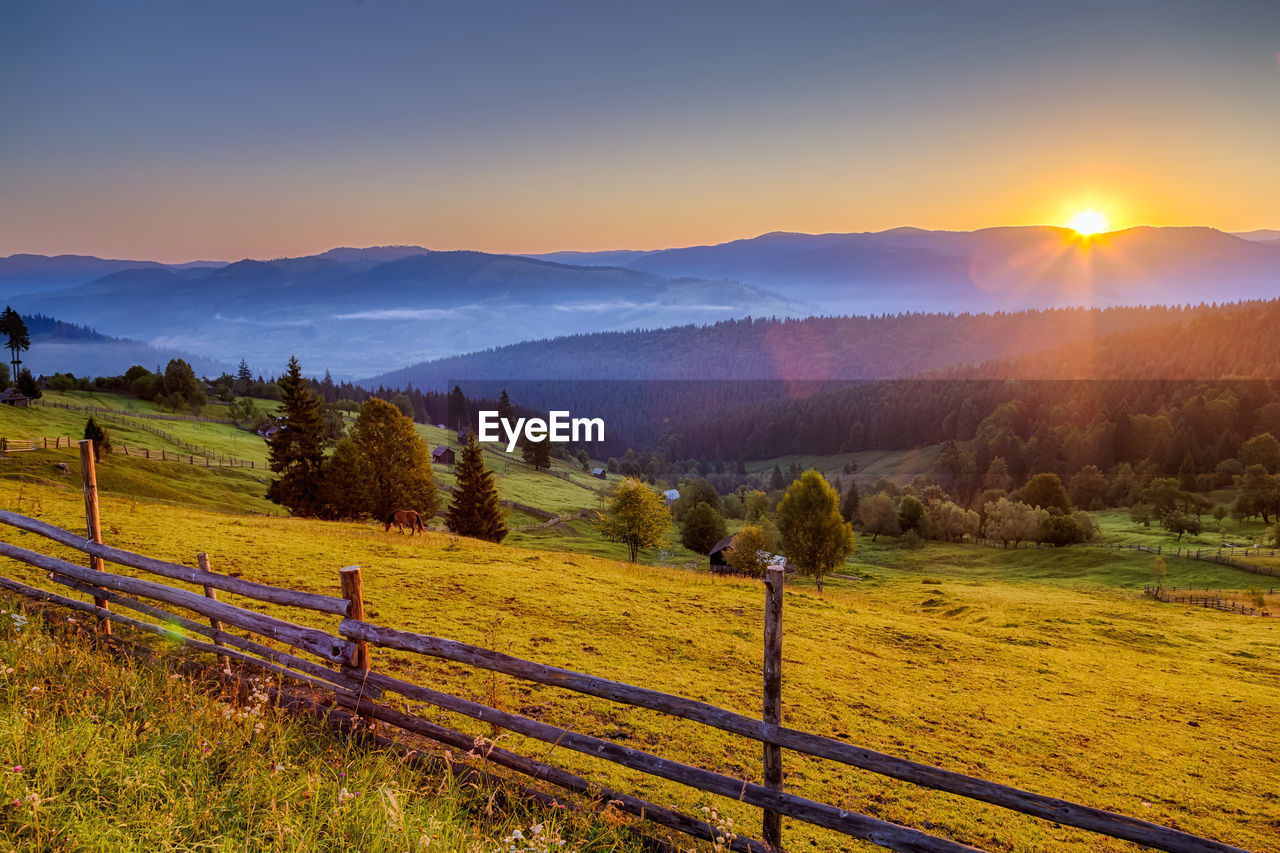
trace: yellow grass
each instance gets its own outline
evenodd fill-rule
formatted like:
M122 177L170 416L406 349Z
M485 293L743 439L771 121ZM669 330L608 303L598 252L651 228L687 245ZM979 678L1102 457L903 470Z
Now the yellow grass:
M1008 553L976 548L964 559L998 561L986 577L969 565L951 569L944 550L927 575L879 567L872 582L830 581L823 595L803 580L789 586L785 612L784 708L787 725L1033 790L1127 813L1257 850L1276 850L1280 813L1275 797L1276 753L1269 743L1280 719L1280 622L1156 603L1113 585L1053 582L1055 560L1074 572L1082 558L1076 550ZM211 551L216 568L266 582L336 593L340 566L361 564L370 621L482 644L524 657L700 699L753 716L759 709L763 591L758 583L681 570L633 566L601 558L450 539L446 535L399 536L371 526L226 515L106 497L102 514L112 545L190 563L198 551ZM758 782L760 745L655 714L398 654L377 653L373 665L541 719ZM1125 850L1133 847L787 752L787 789L996 851ZM760 813L556 748L507 736L500 744L687 811L715 803L755 833ZM40 516L73 530L82 524L80 494L71 486L26 484L40 493ZM785 834L792 849L862 850L864 846L788 821ZM481 735L489 730L422 707L425 714ZM12 507L19 483L0 479L0 506ZM5 529L2 538L32 548L37 539ZM39 573L6 563L3 572L38 580ZM1038 580L1018 578L1019 558Z

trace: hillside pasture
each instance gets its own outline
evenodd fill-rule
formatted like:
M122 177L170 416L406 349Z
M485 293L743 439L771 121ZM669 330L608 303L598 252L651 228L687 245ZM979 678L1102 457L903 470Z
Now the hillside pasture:
M1134 815L1257 850L1273 849L1279 825L1272 784L1277 763L1265 740L1280 721L1280 623L1155 602L1104 580L1110 572L1127 586L1130 569L1106 569L1109 552L1074 549L1008 551L958 546L889 568L888 549L867 566L868 581L831 580L822 595L805 579L790 580L784 614L784 718L787 725L966 773ZM210 551L216 568L274 584L335 593L341 565L362 565L369 621L475 643L526 658L699 699L749 715L759 714L763 594L759 582L427 534L412 538L383 533L379 527L269 518L240 518L106 497L102 515L112 545L190 564L196 551ZM400 653L378 652L373 667L548 722L760 782L759 745L651 713ZM1133 847L847 768L785 754L787 789L996 851L1127 851ZM569 767L586 776L690 812L714 803L745 829L758 827L759 811L504 734L499 745ZM83 522L79 490L40 485L42 518L72 529ZM785 836L793 849L856 850L862 845L786 821ZM413 709L474 734L494 735L488 728L416 705ZM4 538L32 548L32 537L5 530Z

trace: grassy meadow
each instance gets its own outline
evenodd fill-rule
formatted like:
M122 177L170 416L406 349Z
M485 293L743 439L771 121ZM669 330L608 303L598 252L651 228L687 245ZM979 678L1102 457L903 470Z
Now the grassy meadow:
M861 538L847 570L862 580L829 579L822 594L806 579L789 582L784 615L784 715L788 725L939 766L1133 815L1259 851L1280 849L1280 803L1276 798L1277 755L1268 742L1280 719L1280 622L1144 600L1139 593L1150 572L1150 555L1089 549L1003 550L963 544L904 550L893 540ZM527 658L688 696L747 714L759 714L763 595L759 582L512 544L494 545L433 533L413 537L384 533L379 526L251 516L232 517L203 508L107 495L102 520L112 545L191 564L197 551L210 551L215 568L275 584L336 593L340 566L361 564L370 621L467 641ZM398 653L378 652L373 665L488 703L655 753L760 781L759 745L657 714ZM1133 847L829 763L785 754L787 789L992 850L1058 851L1127 850ZM518 736L498 734L499 745L568 767L582 775L687 811L714 804L752 834L758 834L759 812ZM83 523L78 481L36 483L0 478L0 506L10 509L21 491L25 511L74 530ZM1200 578L1239 589L1257 585L1259 577L1221 566L1169 558L1169 580ZM863 845L786 820L785 836L791 849L860 850ZM427 707L412 709L475 735L494 736L490 729ZM50 544L8 529L5 540L58 553ZM12 562L3 571L38 583L40 575ZM333 619L316 615L314 623L333 629Z
M48 619L16 607L14 599L0 595L0 849L148 851L163 850L364 851L553 851L567 838L574 850L619 853L640 849L637 841L606 816L526 807L499 791L457 782L448 772L412 765L392 753L366 748L311 720L292 717L273 709L261 684L239 697L215 691L164 665L156 666L122 656L106 656L92 641L64 632L59 611L45 611Z
M114 445L159 450L178 451L178 445L140 427L145 426L165 431L177 438L212 452L254 461L257 466L265 466L267 457L266 443L261 437L228 423L202 423L191 421L135 418L132 422L100 418ZM27 408L0 407L0 435L10 438L31 438L69 436L74 440L82 437L85 423L91 413L65 410L38 404ZM154 403L127 396L95 392L46 392L44 396L47 401L70 405L110 409L120 417L127 417L131 414L150 414L163 413ZM202 411L203 416L211 418L225 417L223 405L209 404ZM255 400L254 404L260 409L274 410L277 404L270 401Z

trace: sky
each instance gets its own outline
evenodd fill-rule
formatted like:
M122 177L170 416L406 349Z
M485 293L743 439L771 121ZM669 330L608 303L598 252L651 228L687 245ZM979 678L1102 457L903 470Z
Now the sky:
M5 0L0 7L0 253L78 253L173 262L306 255L333 247L402 244L512 252L652 248L720 242L777 230L816 232L874 231L901 226L964 230L999 225L1064 224L1081 208L1102 210L1112 226L1205 225L1236 231L1280 227L1280 2L1272 2L835 2L384 2L260 0L174 3Z

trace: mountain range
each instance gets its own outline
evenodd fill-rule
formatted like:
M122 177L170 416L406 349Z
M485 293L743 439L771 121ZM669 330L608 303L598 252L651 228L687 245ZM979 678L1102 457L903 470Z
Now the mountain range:
M812 313L861 314L906 311L990 311L1075 305L1104 306L1266 298L1276 293L1280 282L1280 232L1260 231L1237 235L1203 227L1177 228L1138 227L1086 237L1066 228L1044 226L992 228L962 232L901 228L875 233L806 234L779 232L721 244L638 253L554 253L537 257L583 265L610 264L661 275L724 278L768 289L807 304Z
M1011 227L962 232L900 228L877 233L811 234L777 232L722 244L649 251L562 252L530 256L431 250L418 246L337 248L310 257L178 264L75 256L14 255L0 260L0 294L24 315L39 312L160 347L198 353L224 364L247 359L256 373L276 373L293 353L310 373L365 379L398 368L527 341L604 332L711 325L730 319L911 313L990 313L1069 306L1173 305L1269 298L1280 291L1280 231L1231 234L1207 228L1136 228L1088 237L1054 227ZM936 337L915 342L920 352L960 352L969 344ZM905 362L929 370L937 359L910 357ZM999 359L1017 353L974 351L975 357Z

